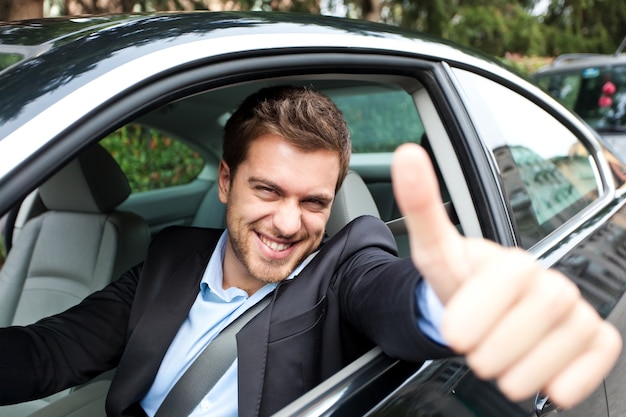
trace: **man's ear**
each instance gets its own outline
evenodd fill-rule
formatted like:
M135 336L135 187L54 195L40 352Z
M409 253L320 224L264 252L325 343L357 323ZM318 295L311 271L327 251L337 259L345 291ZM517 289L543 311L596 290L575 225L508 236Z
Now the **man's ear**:
M218 193L220 201L225 204L227 203L230 189L231 179L231 172L229 167L225 161L221 160L219 165L218 172Z

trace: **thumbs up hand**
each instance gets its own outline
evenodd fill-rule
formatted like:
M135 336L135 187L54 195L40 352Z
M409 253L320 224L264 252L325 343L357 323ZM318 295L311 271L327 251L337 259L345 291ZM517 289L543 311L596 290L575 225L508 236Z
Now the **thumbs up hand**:
M582 297L575 284L558 271L543 268L526 252L516 248L506 248L488 240L462 237L449 221L440 198L438 184L430 161L425 151L416 144L404 144L395 152L392 168L394 192L408 228L413 262L445 306L441 333L451 349L466 356L467 363L477 376L486 379L495 379L501 391L513 401L523 400L540 391L559 407L568 408L580 402L596 388L611 369L620 353L622 343L620 335L612 325L602 319Z

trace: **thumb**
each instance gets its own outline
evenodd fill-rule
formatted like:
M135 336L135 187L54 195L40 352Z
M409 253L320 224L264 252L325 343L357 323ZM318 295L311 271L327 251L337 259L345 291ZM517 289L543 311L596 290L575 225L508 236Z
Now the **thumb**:
M466 260L466 243L448 218L440 196L439 187L431 161L423 148L415 144L402 144L394 153L391 171L395 198L405 219L408 232L412 259L415 265L443 303L445 304L469 274L469 264Z

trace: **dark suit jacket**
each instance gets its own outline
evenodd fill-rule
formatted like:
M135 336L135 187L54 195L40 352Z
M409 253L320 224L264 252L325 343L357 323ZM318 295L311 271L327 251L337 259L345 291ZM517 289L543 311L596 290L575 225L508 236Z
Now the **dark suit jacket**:
M389 355L411 361L417 361L451 354L448 350L431 341L418 330L416 323L418 313L414 293L420 277L409 259L401 260L395 256L395 242L386 226L374 217L363 217L354 221L334 237L323 244L319 253L296 278L279 284L269 305L238 333L239 415L243 417L271 414L303 394L377 344ZM137 402L142 399L151 385L165 352L197 296L200 279L222 231L209 229L175 227L163 231L153 242L145 262L129 271L105 289L90 296L74 308L25 328L15 327L0 330L0 404L40 397L86 381L103 371L117 367L107 399L107 411L110 416L139 415Z

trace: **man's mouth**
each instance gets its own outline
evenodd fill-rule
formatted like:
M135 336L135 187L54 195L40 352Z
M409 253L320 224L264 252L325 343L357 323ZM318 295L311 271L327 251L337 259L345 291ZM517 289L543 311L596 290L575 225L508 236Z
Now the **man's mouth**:
M265 237L261 235L259 235L259 237L261 241L266 246L275 252L280 252L285 250L289 248L294 244L292 243L281 243L271 240L270 240Z

